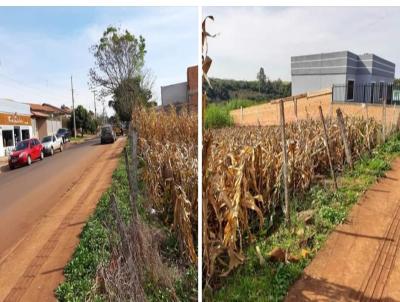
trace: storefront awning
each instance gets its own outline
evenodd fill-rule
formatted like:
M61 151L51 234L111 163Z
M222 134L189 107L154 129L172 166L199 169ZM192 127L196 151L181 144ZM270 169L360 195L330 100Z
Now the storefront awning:
M31 110L31 113L33 117L36 117L47 118L50 116L47 114L42 112Z

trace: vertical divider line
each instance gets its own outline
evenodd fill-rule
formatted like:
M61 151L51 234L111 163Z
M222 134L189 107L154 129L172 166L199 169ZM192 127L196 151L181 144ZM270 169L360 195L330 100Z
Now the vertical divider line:
M198 4L198 105L197 103L198 111L198 150L197 154L198 158L198 207L197 205L198 213L198 246L197 250L198 258L198 301L202 301L202 246L202 152L203 122L202 111L203 107L202 100L202 25L202 7Z

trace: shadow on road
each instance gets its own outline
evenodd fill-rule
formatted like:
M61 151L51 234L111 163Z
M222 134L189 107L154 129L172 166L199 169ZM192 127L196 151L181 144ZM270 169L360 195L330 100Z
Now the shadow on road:
M396 302L393 298L388 297L374 298L370 297L360 290L357 290L353 288L328 282L326 279L319 279L313 278L305 274L290 290L285 302L290 302L317 301L321 302L340 301L354 301L385 302Z
M0 167L0 173L10 172L11 171L8 165L4 165Z

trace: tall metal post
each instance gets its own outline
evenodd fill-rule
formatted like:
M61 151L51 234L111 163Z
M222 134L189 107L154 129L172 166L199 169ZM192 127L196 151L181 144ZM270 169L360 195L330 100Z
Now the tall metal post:
M73 119L74 134L74 138L76 138L76 122L75 115L74 98L74 91L73 87L72 74L71 76L71 87L72 99L72 103Z
M97 119L96 102L96 95L95 97L96 91L93 91L94 101L94 109L95 119Z

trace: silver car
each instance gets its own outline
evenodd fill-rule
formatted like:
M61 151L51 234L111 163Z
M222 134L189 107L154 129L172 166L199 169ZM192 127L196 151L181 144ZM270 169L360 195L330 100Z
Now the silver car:
M56 150L59 150L61 153L63 150L63 144L62 137L58 137L55 135L48 135L50 136L45 136L42 140L43 150L46 155L53 155Z

